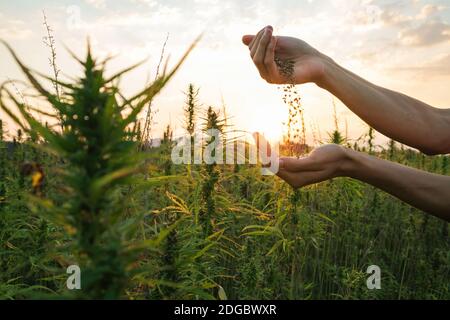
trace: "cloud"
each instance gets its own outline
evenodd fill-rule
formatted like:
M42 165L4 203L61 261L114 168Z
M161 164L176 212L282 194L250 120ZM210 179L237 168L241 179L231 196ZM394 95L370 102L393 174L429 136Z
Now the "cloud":
M399 32L398 37L401 43L406 46L415 46L419 47L426 46L430 46L444 42L450 41L450 25L446 23L440 21L434 20L428 20L417 26L408 27L404 29Z
M152 8L152 7L156 7L158 4L159 3L155 0L129 0L133 3L136 3L145 5Z
M427 4L423 6L420 13L418 14L417 18L420 19L426 19L433 16L437 13L442 11L446 9L446 7L433 4Z
M426 78L438 76L450 76L450 54L441 54L428 61L418 65L410 67L406 67L390 68L389 71L394 72L399 72L414 73L422 78Z
M93 6L94 7L98 9L101 9L106 8L106 0L85 0L86 3Z
M391 10L384 10L380 16L381 21L385 26L389 26L400 27L410 23L410 22L414 20L414 17L410 16Z
M450 6L443 0L270 0L264 1L242 0L195 0L191 1L167 0L81 0L78 5L70 6L74 1L61 3L50 0L29 2L32 9L25 11L16 8L0 17L0 37L28 37L23 44L33 48L41 46L42 35L40 9L44 4L49 11L51 24L55 27L57 40L69 46L79 55L84 49L85 36L89 34L97 55L104 56L108 53L119 54L118 59L111 62L111 70L120 69L123 65L151 56L147 66L153 70L159 58L161 47L168 31L170 35L166 53L172 55L171 62L176 61L178 56L197 35L204 31L204 37L174 81L167 89L168 95L161 97L157 104L163 110L158 119L162 127L169 119L168 114L177 115L175 104L183 102L177 93L183 90L186 83L193 82L205 88L205 104L215 104L222 91L229 104L233 115L240 119L236 124L246 128L248 115L241 106L267 104L267 111L279 101L276 89L272 90L259 80L253 66L248 59L248 52L240 43L241 34L255 32L264 25L273 24L276 33L301 38L353 71L375 82L398 88L417 86L411 93L416 94L428 90L438 97L438 103L450 101L445 79L450 78L450 29ZM305 94L310 107L309 116L327 120L326 112L316 112L328 96L324 93L314 92L311 88L311 94ZM141 82L146 80L146 66L123 84L128 93L138 88ZM66 10L78 6L80 23L70 29L67 22L77 13ZM46 55L36 60L36 51L27 52L36 63L46 62ZM62 70L69 64L61 53ZM257 98L248 97L251 90L258 90ZM8 22L14 17L26 22ZM1 70L8 70L9 66L4 61Z
M397 30L397 39L401 45L409 47L422 47L435 45L450 40L450 25L441 18L440 13L448 7L436 4L426 4L420 7L413 6L419 1L413 1L412 5L408 8L401 2L396 4L382 5L380 1L369 0L366 4L361 6L363 9L352 13L354 18L352 23L366 25L378 25L380 30L389 27Z
M426 66L425 65L425 69L427 69L435 74L444 75L450 75L450 54L446 54L439 57L430 63Z
M4 19L3 15L1 15L0 17L2 20L2 24L4 25L0 25L0 38L7 39L24 39L29 37L32 33L32 31L26 27L26 25L24 21L16 19Z
M420 10L414 9L408 9L400 2L397 4L391 4L387 5L373 0L361 1L363 2L348 14L353 17L351 22L362 25L379 24L383 26L404 28L422 20L433 19L439 18L439 13L447 9L447 7L435 4L427 4L422 6ZM410 8L416 8L413 4ZM412 1L415 3L417 3L417 1Z

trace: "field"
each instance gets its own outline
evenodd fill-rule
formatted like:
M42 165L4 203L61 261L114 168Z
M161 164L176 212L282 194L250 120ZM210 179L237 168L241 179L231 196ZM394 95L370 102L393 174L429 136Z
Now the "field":
M22 69L37 93L53 106L53 111L43 111L28 105L6 84L1 89L1 107L22 128L7 141L1 133L0 151L0 298L7 299L42 298L159 299L450 299L450 248L448 223L429 216L372 187L350 179L341 178L295 191L279 179L260 175L260 167L253 165L174 165L171 160L171 151L175 143L169 125L159 147L151 148L141 141L147 130L138 119L177 69L167 70L153 83L131 98L123 98L117 85L117 77L105 78L102 62L96 61L89 53L82 63L84 75L73 83L50 80L58 89L53 93L39 84L38 77L22 65ZM449 175L449 156L429 157L391 142L386 146L374 146L372 129L364 139L350 142L337 128L324 143L337 143L387 159L432 172ZM222 113L213 108L199 108L201 96L192 84L187 89L185 110L186 134L192 136L198 130L218 129L226 140L229 131ZM375 264L381 268L381 290L369 290L367 268ZM81 271L81 290L69 290L67 267L77 265ZM53 121L52 125L38 121L38 114ZM294 128L294 138L301 136L301 129Z

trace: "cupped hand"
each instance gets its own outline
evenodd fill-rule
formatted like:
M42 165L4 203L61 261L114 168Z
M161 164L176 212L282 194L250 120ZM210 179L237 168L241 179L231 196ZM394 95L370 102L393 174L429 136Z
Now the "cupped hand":
M261 30L255 35L245 35L242 39L243 43L249 47L250 55L260 74L263 79L270 83L277 84L291 84L292 80L297 84L312 82L318 83L324 75L325 71L325 56L302 40L291 37L277 36L273 36L273 29L270 25ZM289 79L279 71L275 61L275 56L281 60L288 60L294 62L294 71L293 78Z
M277 175L284 180L294 188L300 188L309 185L321 182L337 177L345 175L348 159L348 157L346 149L338 145L328 144L314 149L308 156L301 158L280 158L280 168Z
M259 148L260 156L263 160L270 157L279 159L279 168L276 174L294 188L300 188L309 185L325 181L336 177L345 176L350 169L351 161L347 149L341 146L332 144L322 146L315 149L306 157L298 158L279 157L272 155L275 151L271 149L270 145L261 134L255 133L255 140L259 141L259 146L266 144L266 148Z

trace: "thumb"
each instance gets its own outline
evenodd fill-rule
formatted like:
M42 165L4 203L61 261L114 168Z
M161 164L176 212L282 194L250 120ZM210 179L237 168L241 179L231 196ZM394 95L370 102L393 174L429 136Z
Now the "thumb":
M244 35L242 38L242 42L246 45L248 46L252 41L254 39L255 35Z

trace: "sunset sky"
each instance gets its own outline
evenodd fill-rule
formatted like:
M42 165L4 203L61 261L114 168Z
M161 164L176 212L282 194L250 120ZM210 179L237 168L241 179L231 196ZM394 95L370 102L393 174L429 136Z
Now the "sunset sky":
M181 135L182 109L186 87L191 82L200 87L200 99L205 107L211 105L220 107L223 99L227 106L227 112L235 129L264 132L272 139L282 134L287 111L281 100L281 94L277 87L264 82L251 62L247 48L241 44L241 35L256 32L267 24L274 26L275 34L299 37L331 57L345 67L375 83L413 96L437 107L450 107L450 2L446 0L405 0L399 1L377 0L284 0L260 1L238 0L223 1L215 0L87 0L83 1L67 0L20 0L10 1L0 0L0 38L7 40L29 66L43 72L49 73L48 50L41 41L45 33L42 23L42 9L45 11L57 42L57 63L63 74L76 75L80 69L65 50L64 45L83 56L87 35L91 39L95 55L104 56L110 53L119 55L111 64L110 72L150 57L145 65L122 81L122 88L130 94L143 86L148 78L154 76L162 45L168 32L169 38L166 50L173 64L199 34L205 32L202 41L170 84L155 101L158 111L154 132L155 137L160 136L161 128L170 123ZM333 127L332 96L313 85L301 86L309 137L311 138L311 127L320 129L323 139ZM342 131L347 121L350 137L356 138L366 131L366 125L342 105L338 103L338 113ZM21 79L21 74L4 48L0 48L0 80Z

